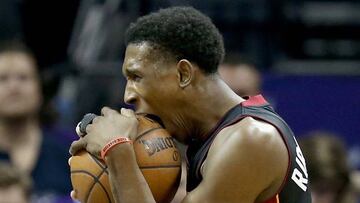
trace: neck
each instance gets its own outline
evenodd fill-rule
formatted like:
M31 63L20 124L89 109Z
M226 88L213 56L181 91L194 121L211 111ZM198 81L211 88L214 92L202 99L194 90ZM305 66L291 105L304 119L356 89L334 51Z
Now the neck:
M8 146L18 142L21 140L23 141L27 139L29 136L33 135L37 135L40 129L39 123L37 118L32 117L6 118L1 118L0 116L0 139L1 139L0 143L3 145Z
M198 139L202 140L207 138L208 134L226 113L232 108L245 100L237 95L216 75L211 79L207 79L203 81L205 85L201 85L202 89L196 90L196 100L192 102L191 106L188 106L186 112L187 113L186 117L188 121L186 125L190 125L189 134L191 131L192 139Z

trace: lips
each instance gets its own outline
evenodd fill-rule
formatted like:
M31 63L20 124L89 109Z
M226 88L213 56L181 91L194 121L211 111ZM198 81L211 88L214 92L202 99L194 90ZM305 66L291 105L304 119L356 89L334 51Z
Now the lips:
M14 95L14 94L12 95L7 97L3 100L4 102L12 104L13 103L24 103L22 102L26 101L26 97L22 95L18 94Z
M165 128L164 124L160 117L152 113L139 112L135 112L136 115L139 115L144 116L150 118L150 119L155 121L160 124L163 128Z
M151 111L145 110L136 109L135 112L136 115L143 115L152 114L156 115L157 114Z

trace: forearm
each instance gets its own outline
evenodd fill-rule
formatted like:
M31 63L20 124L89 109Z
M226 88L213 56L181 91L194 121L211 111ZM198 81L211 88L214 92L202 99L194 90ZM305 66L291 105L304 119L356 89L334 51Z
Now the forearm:
M110 183L112 188L113 197L117 203L155 203L155 201L148 185L137 164L136 159L135 153L131 144L120 144L109 151L105 159L106 163L108 167ZM128 164L121 164L126 163Z

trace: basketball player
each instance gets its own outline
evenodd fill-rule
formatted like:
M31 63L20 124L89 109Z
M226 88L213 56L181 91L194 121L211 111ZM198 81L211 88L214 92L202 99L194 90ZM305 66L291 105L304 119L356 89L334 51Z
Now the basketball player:
M134 105L135 111L123 108L120 112L104 107L101 111L102 115L94 119L92 124L86 127L87 136L73 143L70 150L72 154L83 147L92 154L102 155L108 167L114 197L118 202L151 203L155 202L150 190L137 164L133 148L129 140L135 139L138 123L135 113L149 113L158 115L162 120L167 130L179 141L188 145L187 155L188 163L187 195L183 199L182 203L231 203L235 202L244 203L311 203L305 160L290 128L272 109L261 95L246 98L238 97L221 79L216 70L224 55L224 47L222 37L209 18L193 8L185 7L173 7L156 12L140 18L127 29L127 47L122 70L127 79L125 102ZM122 141L109 145L111 149L103 147L120 136ZM76 192L72 192L72 196L76 199Z

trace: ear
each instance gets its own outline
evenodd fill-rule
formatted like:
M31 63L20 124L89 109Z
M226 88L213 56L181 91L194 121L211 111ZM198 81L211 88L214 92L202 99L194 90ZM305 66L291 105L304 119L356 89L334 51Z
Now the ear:
M184 88L189 85L192 81L194 74L194 68L191 62L185 59L181 59L177 64L178 77L179 81L179 86L182 88Z

